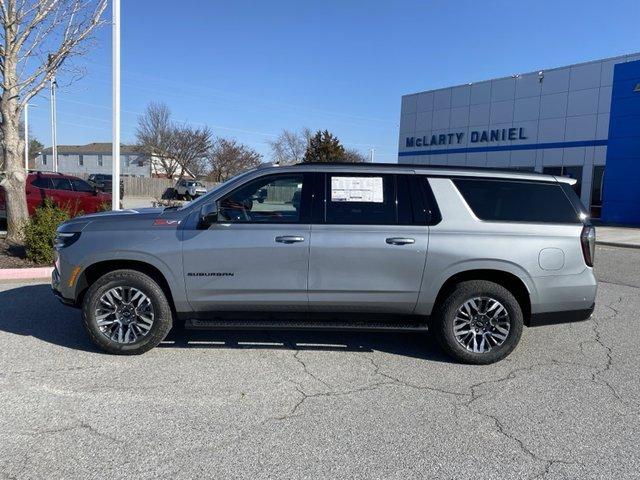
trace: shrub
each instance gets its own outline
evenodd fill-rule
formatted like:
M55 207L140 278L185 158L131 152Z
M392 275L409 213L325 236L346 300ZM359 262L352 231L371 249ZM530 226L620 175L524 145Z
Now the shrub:
M112 206L111 202L107 202L105 201L100 204L97 211L100 212L110 211L112 210Z
M40 207L36 208L35 213L25 227L25 245L26 255L29 260L39 264L51 264L53 261L53 242L55 238L57 228L59 224L69 219L70 215L68 211L57 206L49 199L45 199L44 204Z

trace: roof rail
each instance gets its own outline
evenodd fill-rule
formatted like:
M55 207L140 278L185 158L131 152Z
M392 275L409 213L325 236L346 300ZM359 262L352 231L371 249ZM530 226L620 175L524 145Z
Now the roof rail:
M279 163L275 162L262 162L264 163L260 163L257 167L257 169L260 169L274 167L278 167L280 166Z
M382 163L360 162L355 163L349 162L300 162L290 166L306 166L310 165L325 166L343 166L364 168L368 167L373 168L410 168L448 170L475 171L487 171L514 173L539 174L539 172L530 172L521 170L517 168L501 167L461 166L457 166L434 164L427 165L423 164L399 163Z

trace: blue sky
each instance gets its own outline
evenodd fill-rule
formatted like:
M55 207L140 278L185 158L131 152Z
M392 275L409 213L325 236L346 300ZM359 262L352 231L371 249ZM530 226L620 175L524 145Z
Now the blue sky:
M525 1L403 1L325 0L321 2L271 0L267 2L192 0L122 0L122 141L133 142L137 117L151 100L168 103L176 120L209 125L216 135L236 138L269 158L268 143L283 129L330 129L348 146L366 152L375 147L377 161L396 161L400 100L402 94L640 51L640 2L636 0L592 1L585 0ZM96 35L96 46L88 57L74 61L88 70L84 79L59 89L58 97L58 144L78 144L111 139L111 30L108 26ZM31 114L31 133L50 146L48 92L36 99Z

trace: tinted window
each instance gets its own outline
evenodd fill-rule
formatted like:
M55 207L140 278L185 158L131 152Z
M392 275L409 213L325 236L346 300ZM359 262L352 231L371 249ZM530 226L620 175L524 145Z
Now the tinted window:
M49 189L51 188L51 184L49 178L47 177L38 177L32 181L31 185L38 188Z
M549 183L504 180L464 179L453 179L455 184L477 217L483 220L502 221L568 223L579 223L578 214L563 190L559 184Z
M243 223L299 223L301 219L302 196L305 182L302 174L288 174L266 177L250 182L222 198L219 202L219 210L218 217L220 222Z
M53 189L62 190L72 190L72 187L70 181L66 178L52 177L51 180L52 181Z
M79 179L71 179L71 183L74 191L83 192L93 192L94 190L92 186L83 180Z
M332 224L369 224L388 225L397 223L395 203L395 180L393 175L372 174L368 175L347 173L328 174L325 188L326 208L326 222Z

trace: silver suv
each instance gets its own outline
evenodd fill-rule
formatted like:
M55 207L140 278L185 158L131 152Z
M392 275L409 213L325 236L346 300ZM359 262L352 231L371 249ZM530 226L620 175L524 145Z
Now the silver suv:
M67 221L58 228L53 290L64 303L80 307L88 335L100 348L115 354L140 354L161 343L175 322L196 329L224 329L303 328L431 331L446 352L460 361L478 364L492 363L508 355L519 342L524 325L585 319L593 312L596 289L593 265L595 233L572 187L576 180L537 174L403 165L303 164L287 167L264 167L245 172L180 208L130 210L90 215Z

